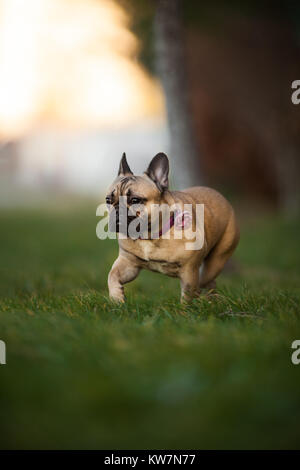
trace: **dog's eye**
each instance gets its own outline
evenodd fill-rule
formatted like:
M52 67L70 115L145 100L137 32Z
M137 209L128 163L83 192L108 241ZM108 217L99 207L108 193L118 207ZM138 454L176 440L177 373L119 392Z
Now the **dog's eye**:
M111 197L107 196L106 199L106 204L110 205L111 203L112 205L112 201Z
M143 200L140 198L134 197L130 199L130 204L139 204L143 203Z

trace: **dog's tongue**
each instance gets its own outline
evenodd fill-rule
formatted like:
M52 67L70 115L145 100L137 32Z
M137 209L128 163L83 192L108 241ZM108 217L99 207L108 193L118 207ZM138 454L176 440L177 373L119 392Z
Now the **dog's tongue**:
M176 214L174 225L176 229L180 229L187 228L190 226L191 222L191 216L189 212L188 211L184 211Z

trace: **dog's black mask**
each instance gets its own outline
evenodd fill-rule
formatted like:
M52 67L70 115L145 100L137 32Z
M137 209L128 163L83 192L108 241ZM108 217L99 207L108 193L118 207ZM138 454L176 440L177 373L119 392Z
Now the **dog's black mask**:
M119 233L121 233L127 236L128 236L128 228L131 222L136 219L136 216L131 215L128 208L125 206L126 207L121 207L121 209L119 205L116 205L109 215L109 231Z

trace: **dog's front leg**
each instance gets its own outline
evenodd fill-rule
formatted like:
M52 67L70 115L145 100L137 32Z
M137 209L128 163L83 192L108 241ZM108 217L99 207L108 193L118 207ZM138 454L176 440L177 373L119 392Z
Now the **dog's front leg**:
M186 266L180 274L181 290L181 302L190 301L191 299L199 294L199 268L194 266Z
M135 265L126 258L119 255L119 256L114 263L108 276L108 281L109 295L112 300L120 302L125 302L124 289L123 285L135 279L140 271L139 267Z

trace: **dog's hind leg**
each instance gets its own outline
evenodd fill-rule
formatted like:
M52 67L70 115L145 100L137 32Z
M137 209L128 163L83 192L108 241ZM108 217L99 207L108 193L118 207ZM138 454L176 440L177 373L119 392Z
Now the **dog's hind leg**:
M232 254L238 244L239 238L239 232L233 213L232 215L222 237L212 250L204 260L200 270L200 275L199 284L200 288L213 289L216 287L215 279L223 269L225 264Z

